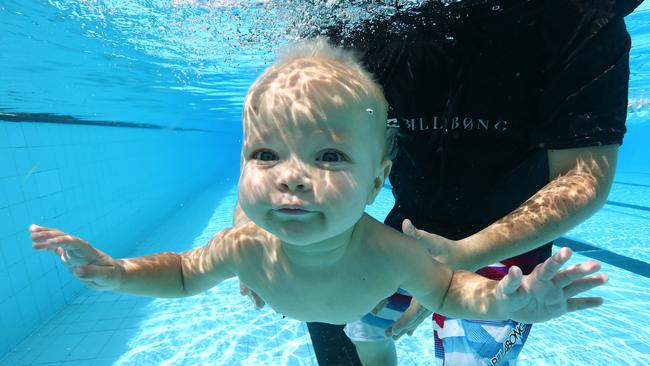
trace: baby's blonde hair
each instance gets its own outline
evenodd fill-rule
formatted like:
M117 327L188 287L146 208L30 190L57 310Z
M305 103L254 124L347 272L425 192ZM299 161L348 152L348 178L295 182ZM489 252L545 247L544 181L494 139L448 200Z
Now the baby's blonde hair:
M351 51L332 46L324 37L310 40L303 40L289 44L278 51L276 62L264 71L251 87L245 99L243 117L245 122L259 113L259 108L272 108L277 105L303 105L316 117L324 117L324 112L319 104L328 103L341 106L369 103L365 108L371 119L385 127L388 106L381 87L368 71L364 69L356 55ZM384 147L384 156L390 156L393 147L391 131L387 131L387 142Z

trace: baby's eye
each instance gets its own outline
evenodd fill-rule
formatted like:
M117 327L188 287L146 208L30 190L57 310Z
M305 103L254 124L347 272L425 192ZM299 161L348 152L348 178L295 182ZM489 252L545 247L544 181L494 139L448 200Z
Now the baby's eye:
M277 153L271 150L257 150L251 154L251 158L256 160L265 161L271 161L278 160L279 158Z
M345 156L341 153L337 151L333 150L326 150L321 152L317 158L318 161L327 162L329 163L334 162L338 162L345 161L347 160Z

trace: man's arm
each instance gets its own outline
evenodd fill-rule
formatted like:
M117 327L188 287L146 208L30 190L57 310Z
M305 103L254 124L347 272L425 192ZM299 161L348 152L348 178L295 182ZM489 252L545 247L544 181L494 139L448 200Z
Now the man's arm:
M406 219L403 225L403 232L417 239L429 249L433 256L455 269L463 269L474 271L495 262L521 254L541 246L557 238L595 213L604 205L614 177L618 152L618 145L604 146L548 151L550 182L517 209L476 234L458 241L454 241L416 228ZM406 333L411 334L418 324L431 312L421 307L414 301L407 312L408 316L403 316L391 327L387 329L387 335L397 338Z
M604 146L548 151L550 182L514 211L474 235L458 241L457 245L452 244L451 253L458 249L457 254L452 254L450 262L456 262L455 268L474 270L495 262L521 254L541 246L557 238L595 213L603 206L610 190L615 172L618 150L618 145Z

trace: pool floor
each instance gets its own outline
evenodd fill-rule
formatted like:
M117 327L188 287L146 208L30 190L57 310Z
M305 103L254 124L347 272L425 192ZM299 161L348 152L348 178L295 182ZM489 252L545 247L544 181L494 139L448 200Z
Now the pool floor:
M156 299L89 290L85 290L61 311L44 324L0 361L0 366L41 365L85 365L317 365L305 324L284 318L267 307L260 311L254 310L246 298L239 295L238 281L232 279L205 293L185 299ZM604 263L602 270L610 275L610 281L604 288L592 290L591 294L606 297L606 304L600 308L570 315L554 321L534 326L527 345L522 352L520 363L526 365L650 365L650 278ZM222 188L207 189L193 201L184 203L174 216L160 224L160 229L138 245L132 256L168 250L181 251L204 244L214 233L229 225L236 196L234 188L224 194ZM419 327L414 336L401 339L397 346L400 365L431 365L433 361L433 341L430 322L426 322ZM390 192L384 188L377 203L367 210L374 216L382 218L392 203ZM586 224L601 226L599 216L610 215L607 208ZM650 214L641 212L641 222L650 227ZM623 185L625 189L650 190L642 186ZM589 259L577 253L572 263ZM33 255L51 255L37 252Z

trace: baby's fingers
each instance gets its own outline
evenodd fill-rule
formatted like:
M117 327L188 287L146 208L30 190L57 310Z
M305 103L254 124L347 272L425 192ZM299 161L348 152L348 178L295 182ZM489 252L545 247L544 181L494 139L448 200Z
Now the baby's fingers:
M49 239L33 242L32 246L36 249L44 249L53 250L56 248L61 247L67 250L73 250L88 249L89 245L84 241L76 237L62 233L60 235L48 238Z
M41 226L33 224L29 227L30 232L37 232L41 231L52 230L51 228Z
M599 262L594 260L589 260L589 261L571 266L558 272L553 278L553 283L559 287L563 287L568 285L581 278L599 271L601 267Z
M569 312L582 310L597 307L602 305L604 301L602 297L588 297L584 298L572 298L567 301L567 307Z
M535 271L537 272L536 277L544 281L550 281L567 261L571 258L572 252L569 248L563 247L555 254L542 263Z
M499 286L503 294L508 295L515 294L521 285L523 277L522 270L515 266L509 267L508 274L500 281Z
M40 227L36 232L31 229L37 225L32 225L30 228L30 239L31 239L33 248L38 250L45 249L51 250L53 246L56 247L68 243L79 242L83 242L83 240L69 235L56 229L52 229Z
M55 238L63 234L59 231L55 230L43 230L45 231L31 232L30 237L31 242L32 240L32 245L34 249L46 249L49 245L48 240Z
M594 288L602 285L608 281L608 276L604 274L600 275L586 278L579 279L574 281L563 289L566 298L571 298L579 294Z

